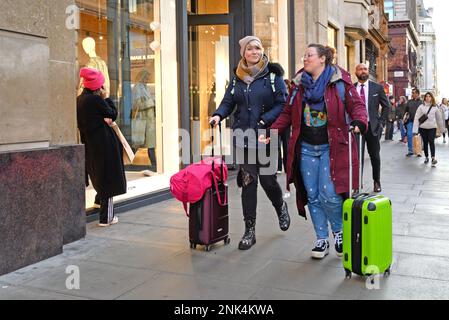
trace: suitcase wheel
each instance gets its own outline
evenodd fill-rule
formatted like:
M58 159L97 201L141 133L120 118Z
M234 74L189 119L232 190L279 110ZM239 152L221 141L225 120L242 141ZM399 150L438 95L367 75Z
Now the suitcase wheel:
M390 267L385 271L384 276L385 277L389 277L391 273L391 267Z
M210 245L206 245L204 248L205 251L208 252L211 250L211 246Z
M347 279L351 279L352 277L352 272L350 270L346 269L345 270L345 275L346 273L345 278Z
M226 238L224 241L225 245L228 245L230 242L230 238Z
M190 248L192 249L196 249L196 245L197 246L195 243L191 242L190 242Z

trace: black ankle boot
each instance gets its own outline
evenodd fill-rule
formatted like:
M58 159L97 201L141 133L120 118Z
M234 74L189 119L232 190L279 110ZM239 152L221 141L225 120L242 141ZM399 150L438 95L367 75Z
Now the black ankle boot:
M282 206L280 208L276 208L276 210L279 220L279 224L280 228L282 231L286 231L289 229L290 223L290 219L288 210L287 203L284 201Z
M254 219L249 219L245 221L245 232L239 244L239 249L242 250L247 250L251 248L256 242L255 233L255 226L256 220Z

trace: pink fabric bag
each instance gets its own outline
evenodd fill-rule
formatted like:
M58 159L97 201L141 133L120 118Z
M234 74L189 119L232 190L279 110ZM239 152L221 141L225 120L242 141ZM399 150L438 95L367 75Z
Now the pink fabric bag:
M171 192L176 199L182 202L187 215L188 215L187 204L190 203L194 203L202 199L206 191L213 186L217 192L218 202L221 206L225 206L227 203L227 199L221 199L220 194L218 191L218 183L220 182L224 183L227 181L228 173L227 167L224 162L221 156L210 157L188 166L171 177L170 182L170 188Z

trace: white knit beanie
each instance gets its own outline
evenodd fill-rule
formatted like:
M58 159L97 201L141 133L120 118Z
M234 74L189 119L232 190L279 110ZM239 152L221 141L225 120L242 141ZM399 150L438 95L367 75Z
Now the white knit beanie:
M241 47L240 52L241 56L244 57L245 51L248 44L254 41L258 44L257 45L262 49L263 52L263 48L261 40L257 37L253 36L247 36L245 37L239 41L239 43Z

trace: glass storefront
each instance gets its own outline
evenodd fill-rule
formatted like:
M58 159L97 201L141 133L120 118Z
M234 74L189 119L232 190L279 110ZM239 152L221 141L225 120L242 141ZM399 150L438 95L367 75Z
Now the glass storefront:
M253 23L254 35L260 38L264 46L265 52L271 61L279 63L283 66L285 73L285 77L289 78L289 50L290 46L288 28L288 0L253 0Z
M190 94L190 112L192 120L191 124L192 140L192 150L194 155L206 154L210 154L210 150L206 149L210 141L203 135L209 128L209 117L215 112L224 96L226 89L229 84L229 25L199 25L189 27L189 60Z
M168 188L170 176L180 169L180 124L190 120L190 152L193 161L201 154L211 154L208 118L218 107L230 82L232 70L240 58L236 53L235 47L242 34L237 34L244 24L243 16L236 20L232 10L241 10L240 0L187 0L183 3L189 22L179 27L179 2L156 0L75 0L80 12L80 27L78 31L77 54L79 68L87 66L101 70L105 75L106 81L105 86L120 112L117 122L136 155L134 162L125 168L128 184L128 194L117 197L117 201L135 198ZM288 0L252 0L253 34L261 38L271 61L281 63L288 77ZM229 155L232 151L231 133L224 131L224 154ZM96 191L89 187L86 194L86 208L92 208ZM179 31L187 38L187 48L178 48ZM184 72L188 77L188 83L179 80L179 70L189 63ZM186 64L179 66L179 52L186 52ZM229 129L232 119L225 121L225 127ZM82 92L81 82L76 90ZM220 143L217 138L215 148Z
M187 9L188 13L195 14L229 14L229 0L187 0Z
M188 28L189 86L189 101L191 125L190 124L191 138L192 161L199 161L200 155L211 154L211 144L209 132L209 117L215 112L224 96L227 87L230 81L230 25L219 18L213 20L214 24L209 24L202 21L190 21ZM225 15L229 14L229 1L201 0L192 0L187 3L188 14L192 16L205 17L220 14ZM230 154L229 130L223 134L224 142L223 154Z
M161 64L160 51L161 47L160 0L76 0L77 5L80 9L80 28L78 32L78 62L79 68L86 66L101 70L105 76L105 89L110 92L110 96L117 106L119 115L116 121L137 156L131 165L125 166L129 189L134 191L134 195L147 193L149 189L142 186L137 192L138 185L150 184L150 180L164 172L163 160L163 153L161 149L162 135L161 125L163 120L161 98ZM87 193L87 207L92 207L95 191L88 188ZM78 94L83 90L80 83ZM139 184L132 183L140 180Z

